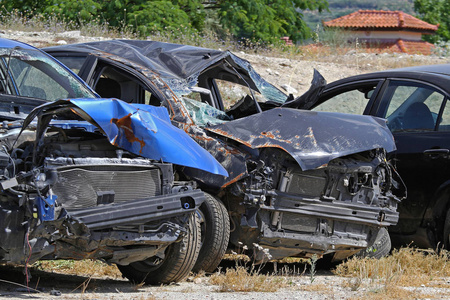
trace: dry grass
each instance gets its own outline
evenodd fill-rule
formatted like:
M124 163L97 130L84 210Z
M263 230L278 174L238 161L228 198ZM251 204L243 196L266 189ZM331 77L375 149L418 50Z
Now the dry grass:
M358 258L353 258L337 266L334 272L337 276L352 277L344 283L344 287L349 288L354 291L364 288L368 291L367 295L368 299L384 299L388 298L397 299L413 299L418 297L422 298L426 297L417 289L409 289L413 287L428 286L433 284L441 278L450 276L450 252L442 251L439 255L432 251L427 251L410 248L403 248L393 251L392 255L378 260L367 258L362 259ZM404 287L410 287L406 290Z
M393 251L392 255L378 260L367 258L363 259L353 258L337 266L335 274L341 276L354 277L362 279L381 280L394 283L405 286L418 286L428 283L437 278L450 276L450 253L446 251L441 251L440 255L431 251L427 251L410 248L402 248Z
M235 268L230 268L226 270L225 274L218 272L212 275L209 280L209 284L218 285L218 292L276 292L280 288L287 286L287 281L283 278L267 275L263 275L255 271L248 271L244 266L239 266Z
M123 277L120 272L115 265L109 265L97 260L83 260L79 261L71 260L54 260L50 261L40 261L32 266L37 269L42 270L49 272L82 276L88 276L101 277L105 276L110 277L115 279Z

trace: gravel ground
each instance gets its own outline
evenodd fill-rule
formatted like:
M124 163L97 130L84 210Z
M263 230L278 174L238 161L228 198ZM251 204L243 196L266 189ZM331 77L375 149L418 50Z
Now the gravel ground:
M80 276L68 275L39 271L33 272L33 279L30 286L36 286L36 280L39 279L39 293L28 293L25 288L12 285L0 281L0 298L19 299L96 299L100 300L111 299L167 299L171 300L184 299L256 299L260 300L271 299L360 299L364 298L375 299L402 299L403 295L383 295L382 291L384 287L383 283L375 283L367 280L355 291L351 290L352 279L335 276L330 271L319 270L311 284L309 274L283 277L283 281L288 283L288 287L281 287L277 292L218 292L218 286L210 284L208 276L191 277L181 283L163 286L137 286L125 280L108 278L92 278ZM430 284L417 287L407 287L402 289L410 294L410 299L450 299L450 278L435 278ZM6 277L13 279L17 278L22 269L6 267L0 269L2 279ZM88 286L83 293L83 283Z

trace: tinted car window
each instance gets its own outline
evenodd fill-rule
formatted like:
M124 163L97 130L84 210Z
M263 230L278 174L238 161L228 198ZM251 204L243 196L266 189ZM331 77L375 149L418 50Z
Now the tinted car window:
M77 56L71 57L57 56L56 58L65 65L69 68L75 73L78 74L81 68L86 60L86 56L82 56L76 57Z
M389 127L393 132L400 131L430 131L435 129L441 106L445 96L435 88L420 83L394 80L390 82L383 96L382 101L384 107L380 116L387 118Z
M358 83L357 84L341 88L337 91L331 91L321 99L319 104L315 106L312 110L315 111L328 111L344 113L357 114L363 114L370 100L373 95L378 82L379 81L374 82Z
M443 110L443 114L442 115L440 123L439 121L438 131L450 131L450 104L448 98L445 102L445 106Z
M358 90L352 90L347 92L337 95L325 102L315 107L312 111L331 111L344 113L357 114L363 114L364 110L367 105L369 98L366 98L364 94Z

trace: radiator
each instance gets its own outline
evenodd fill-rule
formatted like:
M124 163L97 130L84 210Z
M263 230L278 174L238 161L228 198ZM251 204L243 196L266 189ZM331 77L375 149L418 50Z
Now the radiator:
M66 209L72 209L92 207L103 204L116 203L121 203L126 201L146 198L161 194L160 170L156 167L113 164L106 165L81 165L67 166L56 168L57 179L57 183L52 186L53 193L58 197L57 201Z

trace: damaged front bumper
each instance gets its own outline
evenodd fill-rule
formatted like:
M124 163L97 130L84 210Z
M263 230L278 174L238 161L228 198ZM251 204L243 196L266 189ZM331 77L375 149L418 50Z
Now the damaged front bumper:
M33 252L29 258L29 263L42 259L54 259L58 258L73 259L103 259L109 262L124 265L137 261L141 261L154 256L163 256L164 250L167 246L182 239L186 233L186 225L191 215L205 200L205 194L199 190L187 190L182 192L143 199L133 200L118 204L101 205L93 208L70 210L65 212L64 216L52 221L44 221L35 229L29 237Z
M126 202L119 204L115 204L100 206L96 207L71 211L69 215L87 226L91 230L96 230L108 228L113 228L117 226L135 224L141 225L150 222L158 220L192 213L202 204L205 199L204 193L199 190L192 190L173 194L157 196L146 199L140 199Z
M289 256L310 257L315 254L321 256L332 252L335 260L341 260L368 247L368 242L382 228L397 224L399 216L397 206L404 195L406 189L392 167L385 160L385 151L374 150L331 160L326 167L303 171L293 163L289 163L289 156L276 150L269 150L262 157L269 167L260 164L258 169L254 169L246 182L241 188L244 194L243 210L238 214L234 214L235 230L232 236L232 242L237 245L239 241L257 244L270 250L271 258L278 259ZM254 249L256 261L263 260L265 253Z

